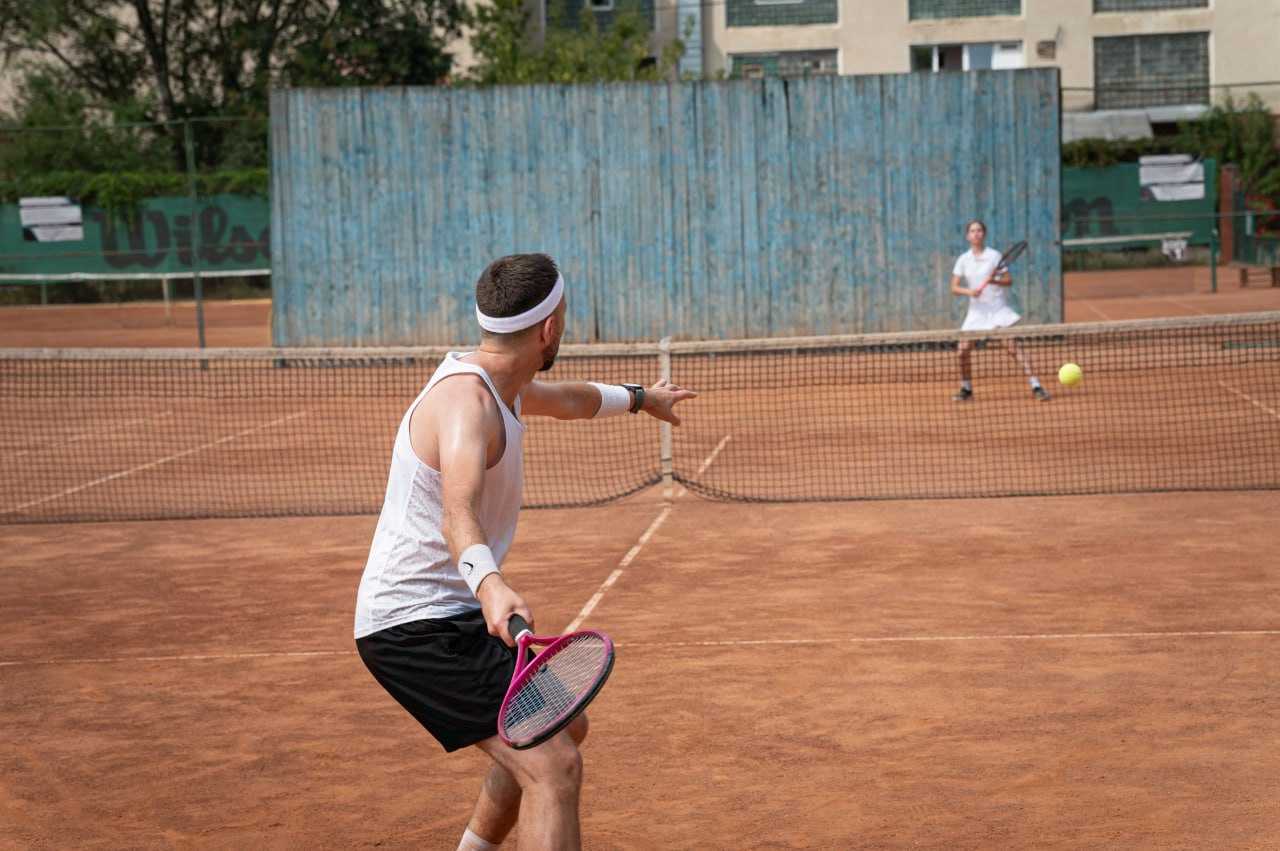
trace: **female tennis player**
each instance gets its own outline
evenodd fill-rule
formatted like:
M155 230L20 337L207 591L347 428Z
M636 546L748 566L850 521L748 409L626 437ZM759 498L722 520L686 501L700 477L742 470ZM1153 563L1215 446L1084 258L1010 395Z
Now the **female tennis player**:
M458 849L495 849L519 820L520 848L579 848L578 805L582 766L577 746L588 732L585 714L538 747L516 751L496 736L498 712L516 664L507 622L513 613L535 623L526 602L503 578L500 568L515 533L522 492L522 416L542 415L565 419L600 418L642 412L678 426L674 405L697 394L662 380L649 387L578 382L544 383L533 379L554 364L565 324L564 281L552 259L540 253L503 257L486 267L476 286L476 312L483 339L478 351L449 354L403 416L394 442L386 496L357 595L354 635L360 656L377 681L450 752L474 744L494 760Z
M1008 305L1006 291L1013 283L1007 269L998 269L1002 256L999 251L985 246L987 226L980 220L972 220L966 226L966 239L971 249L958 256L949 288L953 295L968 296L970 300L961 331L990 330L1012 326L1022 318ZM973 399L971 371L971 351L975 341L967 339L960 341L958 348L959 367L962 380L960 390L951 398L964 403ZM1006 349L1019 363L1028 379L1034 398L1048 402L1051 397L1034 374L1029 361L1013 338L1005 338Z

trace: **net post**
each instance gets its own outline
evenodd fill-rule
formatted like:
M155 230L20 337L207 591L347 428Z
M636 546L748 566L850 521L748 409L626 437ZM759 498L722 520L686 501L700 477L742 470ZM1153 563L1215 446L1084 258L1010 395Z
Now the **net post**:
M40 282L41 303L44 307L48 305L48 282L43 280Z
M659 452L660 469L662 478L663 496L667 499L671 498L673 489L672 432L672 424L662 421L659 428L660 441ZM665 336L658 342L660 379L671 381L671 336Z
M172 313L171 277L166 273L161 279L162 289L162 294L166 323L168 325L173 325Z

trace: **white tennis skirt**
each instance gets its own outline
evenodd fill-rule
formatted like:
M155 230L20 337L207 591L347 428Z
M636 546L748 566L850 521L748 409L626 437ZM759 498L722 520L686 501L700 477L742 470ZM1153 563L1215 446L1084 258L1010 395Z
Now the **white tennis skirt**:
M979 331L1005 328L1013 325L1021 319L1020 315L1005 304L988 306L980 303L970 305L961 328L962 331Z

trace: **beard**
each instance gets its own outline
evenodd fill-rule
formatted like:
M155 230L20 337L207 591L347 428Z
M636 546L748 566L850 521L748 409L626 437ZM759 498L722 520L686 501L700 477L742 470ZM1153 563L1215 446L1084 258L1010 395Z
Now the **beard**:
M552 344L542 351L543 362L539 370L541 372L549 371L554 365L558 352L560 343L558 339Z

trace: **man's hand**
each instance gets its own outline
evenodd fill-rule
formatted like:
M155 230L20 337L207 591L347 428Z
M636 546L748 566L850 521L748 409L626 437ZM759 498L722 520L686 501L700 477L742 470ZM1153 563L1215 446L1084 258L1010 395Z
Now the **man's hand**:
M532 629L534 625L534 619L528 607L520 595L508 586L501 575L497 573L492 573L481 582L477 592L477 597L481 603L482 609L489 634L499 638L509 647L515 647L515 642L508 629L508 621L513 613L521 615Z
M642 410L656 418L678 426L681 421L673 409L676 404L687 399L695 398L698 394L693 391L681 388L665 379L661 379L645 391Z

